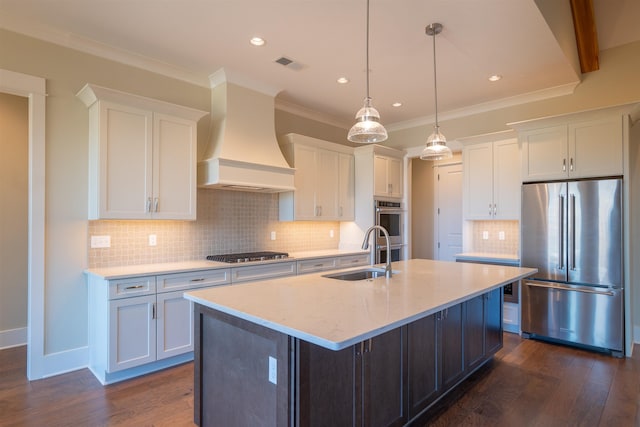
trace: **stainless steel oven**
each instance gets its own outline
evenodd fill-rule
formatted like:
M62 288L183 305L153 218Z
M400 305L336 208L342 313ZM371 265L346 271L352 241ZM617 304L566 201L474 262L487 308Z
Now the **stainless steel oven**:
M375 201L375 224L384 227L389 234L390 242L391 245L400 245L404 243L403 233L404 229L404 210L403 210L400 202L379 201ZM380 231L376 231L376 240L379 245L385 245L386 242L383 235Z
M396 202L375 200L375 224L383 227L388 231L391 248L391 261L398 261L403 259L404 229L404 216L405 212L402 207L402 202ZM386 245L386 241L382 232L376 229L376 250L375 259L376 263L381 263L386 262L387 256Z

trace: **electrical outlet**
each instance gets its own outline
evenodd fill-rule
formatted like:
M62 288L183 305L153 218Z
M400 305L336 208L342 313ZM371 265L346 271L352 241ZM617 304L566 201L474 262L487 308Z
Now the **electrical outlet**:
M270 234L270 238L272 241L276 240L276 231L271 231Z
M157 244L157 235L153 234L150 234L148 237L148 242L149 246L156 246Z
M334 237L334 231L332 228L329 232L329 237L332 238Z
M504 231L500 231L499 234L499 240L505 240L505 233Z
M274 384L277 385L277 359L271 356L270 355L268 359L269 365L269 369L268 376L269 381Z
M91 236L91 248L108 248L111 246L110 243L110 236L108 235L105 235L101 236Z
M489 232L487 231L483 231L482 234L482 239L484 240L488 240L489 236Z

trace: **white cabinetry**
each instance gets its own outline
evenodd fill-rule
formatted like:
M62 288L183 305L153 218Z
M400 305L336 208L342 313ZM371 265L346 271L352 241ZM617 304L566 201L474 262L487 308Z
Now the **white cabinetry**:
M391 157L379 154L374 154L374 196L381 197L402 198L403 175L402 158Z
M561 124L550 126L551 123L544 123L535 128L528 128L520 132L520 139L522 146L522 178L524 182L547 180L595 177L623 175L623 123L621 115L607 116L585 120L567 120Z
M191 359L193 348L193 304L182 297L185 290L229 284L231 279L230 269L217 269L193 272L106 280L93 276L89 276L89 338L90 356L89 367L100 381L104 384L135 376Z
M87 84L77 95L89 108L89 219L196 219L196 184L197 122L206 112Z
M354 213L354 162L351 148L296 134L287 134L281 146L284 155L291 167L296 169L294 180L296 191L279 193L280 215L280 221L305 220L347 221L353 219Z
M496 138L490 134L464 140L463 163L464 184L463 191L464 219L469 220L518 220L520 215L520 160L518 143L516 138L511 138L485 142L477 142L475 141Z
M368 264L370 260L370 253L359 254L340 256L321 257L306 259L297 261L297 273L298 275L330 270L359 266Z

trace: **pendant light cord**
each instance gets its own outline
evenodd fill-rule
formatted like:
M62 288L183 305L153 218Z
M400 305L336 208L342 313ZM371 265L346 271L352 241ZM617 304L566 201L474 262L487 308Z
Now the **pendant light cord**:
M370 8L369 6L370 0L367 0L366 23L366 93L367 101L370 97L369 92L369 20L370 22L369 13Z
M434 29L434 34L432 35L433 39L433 58L434 80L434 86L435 108L435 126L437 130L439 128L438 119L438 105L437 86L437 82L436 59L436 44L435 40L437 33Z

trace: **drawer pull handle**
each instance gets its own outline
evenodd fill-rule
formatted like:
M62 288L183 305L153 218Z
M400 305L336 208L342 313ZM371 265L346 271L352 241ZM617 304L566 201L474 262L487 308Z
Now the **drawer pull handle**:
M129 290L140 289L144 287L143 285L138 285L134 286L129 286L125 288L125 290Z
M315 264L314 267L323 267L323 264L321 263L319 264Z
M205 280L205 278L198 278L194 279L191 279L191 282L200 282Z

